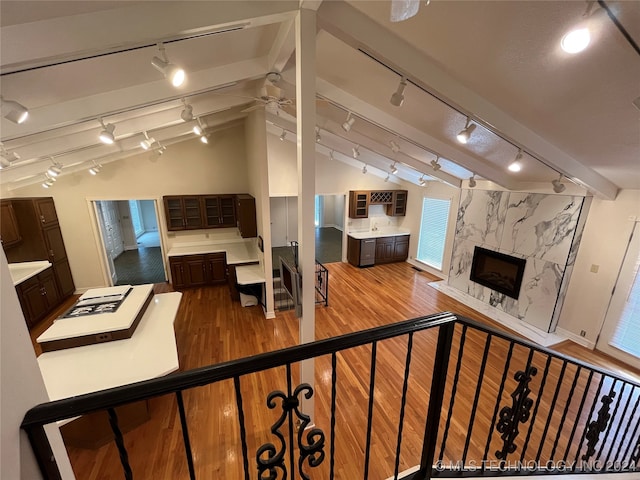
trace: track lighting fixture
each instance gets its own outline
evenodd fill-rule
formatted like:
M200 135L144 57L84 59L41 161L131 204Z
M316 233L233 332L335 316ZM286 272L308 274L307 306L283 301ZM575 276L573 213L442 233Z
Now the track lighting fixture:
M348 114L346 120L342 125L343 130L347 132L349 132L354 124L355 122L355 117L353 117L351 112L348 112Z
M188 122L193 120L194 118L193 113L193 109L192 105L185 103L187 102L183 99L182 99L184 106L184 108L181 113L181 118L184 122Z
M393 153L397 153L400 151L400 147L399 146L394 140L390 140L389 143L389 145Z
M14 161L20 160L20 156L17 152L13 151L14 152L8 152L0 142L0 169L7 168L11 166Z
M9 100L5 100L1 95L0 98L0 105L3 111L4 117L10 121L16 124L22 124L28 119L29 113L28 109L19 103L15 101Z
M0 169L2 169L7 168L11 166L11 162L6 158L4 156L0 156Z
M192 130L193 130L194 134L201 136L203 133L203 129L200 117L196 117L196 120L197 124L195 125L194 126Z
M145 150L149 150L154 143L156 143L156 141L153 137L149 137L147 132L145 131L143 132L144 138L144 139L140 141L140 146Z
M467 117L465 128L457 134L457 140L461 143L466 144L470 138L471 134L476 129L476 125L472 123L470 117Z
M359 146L360 145L356 145L356 146L352 148L352 154L354 159L358 159L360 155Z
M50 157L51 163L52 161L52 166L47 170L47 174L51 177L57 177L62 171L62 165L54 161L53 157Z
M155 151L158 156L162 156L167 149L168 148L159 142L157 143L158 147L155 150Z
M103 129L100 133L99 138L102 143L110 145L114 143L115 141L114 133L115 127L113 124L109 124L105 125L102 119L100 118L98 119Z
M97 175L100 171L102 167L102 165L101 164L97 164L94 160L93 162L93 166L87 170L92 175Z
M284 141L286 137L286 132L283 128L281 135L279 137L280 141Z
M396 174L398 170L396 166L397 161L396 163L395 160L391 166L390 164L390 170L391 174Z
M430 164L435 172L436 171L440 170L441 166L439 163L439 156L437 156L436 159L432 160L430 163Z
M418 182L420 186L423 186L427 183L426 182L424 178L424 174L422 174Z
M321 140L320 130L317 126L316 129L316 135L315 139L316 143L320 143L322 139Z
M469 187L472 188L476 187L477 183L475 179L475 173L469 178L468 183Z
M367 164L364 164L362 169L362 173L365 174L367 173Z
M395 106L399 107L403 105L404 99L404 92L407 82L405 77L401 77L401 79L396 91L392 95L390 99L390 103Z
M555 193L562 193L566 188L566 187L562 182L563 175L561 173L559 177L559 178L552 181L553 189Z
M200 141L205 144L209 144L208 139L206 135L202 135L200 138Z
M591 36L588 22L588 18L591 16L592 10L596 2L594 1L586 1L587 5L585 11L582 16L582 21L562 37L560 44L562 49L569 54L575 54L580 52L587 48L591 40Z
M334 152L332 149L330 152L330 157L329 155L330 160L334 161L335 160L334 156Z
M41 184L43 188L50 188L54 184L56 180L55 177L52 177L47 174L49 173L45 173L44 175L45 177L45 181Z
M519 149L513 162L508 166L508 170L512 172L519 172L522 168L521 160L523 156L522 149Z
M169 62L163 44L159 42L158 47L162 58L154 56L151 62L151 64L165 76L165 78L169 79L174 87L178 87L182 85L186 77L185 71L181 68Z
M390 174L387 174L384 180L384 182L388 182L390 178Z

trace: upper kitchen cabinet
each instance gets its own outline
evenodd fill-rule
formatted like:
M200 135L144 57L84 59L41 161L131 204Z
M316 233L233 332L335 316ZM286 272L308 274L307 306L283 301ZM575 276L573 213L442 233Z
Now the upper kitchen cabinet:
M377 190L373 191L349 191L349 218L368 218L369 205L381 205L385 207L386 214L389 216L402 216L406 215L407 198L408 194L407 190Z
M392 192L392 203L386 205L386 214L389 216L405 216L406 212L408 191L404 190L396 190Z
M368 218L369 196L369 191L349 191L349 218Z
M45 197L41 198L37 198L33 200L33 204L42 227L47 227L58 224L58 219L53 198L49 197Z
M236 216L234 195L206 195L203 197L204 207L204 212L205 228L232 227L236 227Z
M236 200L237 225L241 235L244 238L252 238L257 236L257 228L256 211L255 198L247 194L237 194Z
M0 241L5 249L20 243L22 239L13 207L11 201L5 200L0 201Z
M204 221L201 197L196 195L190 196L185 196L177 195L175 196L167 196L163 197L164 203L167 227L169 231L196 229L205 228Z

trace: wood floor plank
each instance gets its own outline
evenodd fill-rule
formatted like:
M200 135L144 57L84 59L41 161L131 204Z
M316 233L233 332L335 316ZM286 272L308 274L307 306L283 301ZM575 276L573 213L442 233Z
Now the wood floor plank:
M345 263L327 264L330 274L328 307L316 307L316 338L321 339L448 310L504 330L502 326L427 285L438 278L403 263L383 265L361 270ZM265 319L260 307L243 307L231 300L225 285L184 291L175 324L180 366L187 370L298 344L298 321L292 312L278 313L275 319ZM480 391L476 388L478 375L487 334L469 330L462 350L458 345L463 330L457 326L448 378L449 385L454 384L456 359L460 349L464 353L455 395L449 389L445 395L443 413L453 399L454 411L442 459L455 460L464 447L475 393L479 393L473 430L475 439L468 447L469 458L482 458L496 408L509 403L516 384L512 372L527 365L528 349L515 346L510 371L500 402L496 401L509 348L506 342L493 339ZM244 479L240 433L233 382L229 380L183 393L197 478ZM371 356L371 345L337 353L336 442L335 479L362 479L365 456ZM393 474L407 346L407 337L379 341L377 353L369 480L385 479ZM150 400L151 420L124 435L135 479L188 479L180 421L174 395ZM420 462L437 334L431 330L414 334L399 468L401 472ZM274 389L286 390L286 372L284 367L241 377L240 386L245 413L250 479L258 478L254 454L261 444L278 441L269 430L279 415L279 405L274 409L267 408L266 397ZM575 416L583 393L594 396L586 385L586 375L581 375L572 398L564 389L553 404L554 390L560 376L563 362L554 360L550 365L546 388L540 397L539 416L529 437L533 446L544 437L567 441L571 429L561 428L561 417L565 409ZM123 478L115 446L109 444L96 450L67 448L78 480ZM325 432L325 451L328 457L330 445L331 359L328 355L315 360L315 424ZM576 345L564 342L557 351L597 363L640 381L640 372ZM539 391L547 356L535 353L531 362L540 372L531 380L531 389ZM318 468L309 469L312 478L328 478L329 459ZM571 383L578 369L567 366L562 383ZM489 444L491 454L501 448L500 437L493 435ZM41 333L52 319L48 319L32 331L32 339ZM298 366L291 367L294 387L298 382ZM156 285L156 293L172 290L167 284ZM547 414L553 409L553 420L544 433ZM581 422L588 422L588 411L582 411ZM440 421L441 433L447 421L444 414ZM543 456L549 456L551 447L546 447ZM515 442L522 448L522 436Z

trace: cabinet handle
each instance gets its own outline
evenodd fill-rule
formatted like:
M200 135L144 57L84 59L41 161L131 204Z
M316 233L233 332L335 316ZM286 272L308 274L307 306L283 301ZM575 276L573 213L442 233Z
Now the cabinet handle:
M44 215L41 214L40 217L42 223L45 223L45 219Z
M51 248L49 251L50 258L51 257L53 260L54 256L54 252Z

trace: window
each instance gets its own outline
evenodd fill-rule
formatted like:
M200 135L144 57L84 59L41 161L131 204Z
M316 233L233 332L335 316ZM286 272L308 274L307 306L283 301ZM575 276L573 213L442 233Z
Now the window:
M417 260L437 269L442 271L445 244L448 221L451 203L450 199L423 198L423 200L423 204L418 247L417 256Z
M631 288L628 291L621 317L610 344L630 354L640 358L640 259L639 254L633 269L633 279ZM623 287L621 286L615 288Z
M144 233L144 229L143 224L139 207L139 202L135 200L129 200L129 206L130 210L131 218L133 224L135 236L138 237Z

